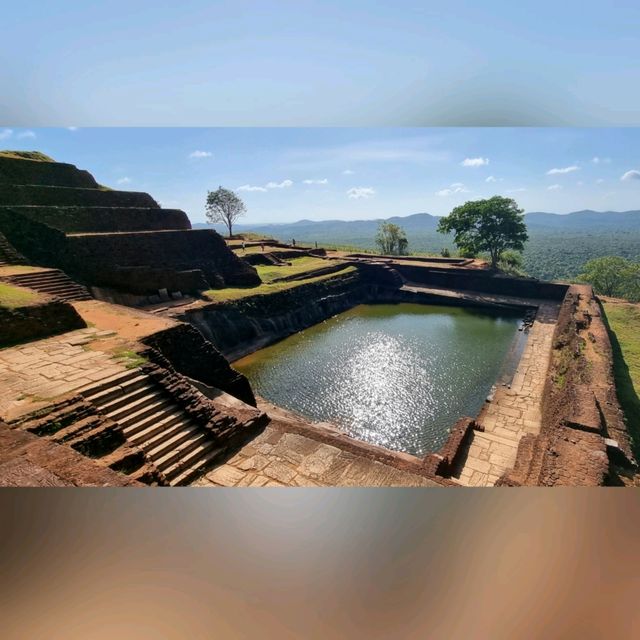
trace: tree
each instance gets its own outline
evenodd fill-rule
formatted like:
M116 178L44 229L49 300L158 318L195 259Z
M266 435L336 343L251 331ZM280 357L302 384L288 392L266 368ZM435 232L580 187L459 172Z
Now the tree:
M528 237L522 211L513 199L497 196L484 200L470 201L453 209L451 213L440 220L438 227L440 233L454 233L454 242L463 253L476 254L482 252L489 252L492 268L496 269L504 251L510 249L521 252Z
M243 215L246 211L244 203L235 193L220 186L217 190L213 192L209 191L207 196L206 205L206 217L212 223L224 223L228 230L229 237L232 237L232 227L237 218Z
M595 292L606 296L619 297L626 297L632 295L637 276L637 265L619 256L606 256L590 260L585 264L583 273L579 276L580 280L591 283Z
M380 247L381 253L388 255L408 255L408 242L404 230L399 226L392 223L384 222L379 225L375 239L376 244Z

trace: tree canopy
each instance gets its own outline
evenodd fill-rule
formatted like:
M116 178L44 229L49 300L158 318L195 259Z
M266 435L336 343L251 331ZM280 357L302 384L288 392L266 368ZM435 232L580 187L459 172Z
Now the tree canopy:
M454 233L454 242L461 252L474 255L485 252L490 255L492 268L497 268L503 253L507 250L523 251L528 236L522 210L513 199L497 196L489 199L470 201L453 209L451 213L440 220L438 227L439 233Z
M589 260L584 267L584 272L580 275L581 280L592 284L595 292L606 296L625 298L633 302L640 300L640 263L635 263L620 256L606 256Z
M376 243L380 249L381 253L388 255L408 255L408 241L404 230L399 226L392 223L384 222L379 225L375 239Z
M209 191L207 196L206 205L206 217L212 223L223 223L227 227L229 237L232 237L232 227L235 221L247 211L243 202L233 191L225 189L221 186L215 191Z

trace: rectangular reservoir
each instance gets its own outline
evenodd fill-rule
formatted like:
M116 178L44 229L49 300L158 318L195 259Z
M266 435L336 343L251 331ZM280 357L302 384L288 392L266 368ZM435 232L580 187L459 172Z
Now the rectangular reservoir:
M507 381L521 352L525 334L518 331L524 313L498 310L416 304L375 304L358 306L236 361L233 366L248 377L255 391L270 402L315 421L331 422L352 437L391 449L421 456L436 450L444 443L453 424L462 416L476 416L496 381Z

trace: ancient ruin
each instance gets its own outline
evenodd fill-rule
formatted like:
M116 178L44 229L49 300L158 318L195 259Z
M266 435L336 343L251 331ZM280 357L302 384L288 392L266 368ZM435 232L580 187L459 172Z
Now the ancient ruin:
M284 245L276 242L228 243L212 229L193 229L184 211L161 208L149 194L113 190L98 184L88 172L38 154L0 152L0 485L200 486L453 486L598 485L615 483L619 469L636 469L631 443L613 385L611 347L599 302L590 287L503 276L472 259L371 256ZM249 380L231 366L233 361L359 305L380 303L458 306L519 312L526 337L508 380L494 385L477 415L457 417L443 446L420 457L370 444L347 435L338 424L314 422L258 397Z

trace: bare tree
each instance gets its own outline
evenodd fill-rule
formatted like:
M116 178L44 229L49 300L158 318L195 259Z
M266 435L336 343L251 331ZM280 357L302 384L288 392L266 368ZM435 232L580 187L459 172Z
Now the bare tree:
M228 230L229 237L232 237L232 227L235 221L247 211L243 202L233 191L225 189L221 186L215 191L209 191L207 196L206 205L206 217L212 223L224 223Z

